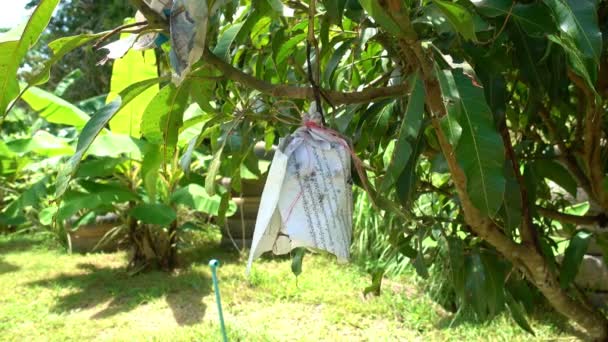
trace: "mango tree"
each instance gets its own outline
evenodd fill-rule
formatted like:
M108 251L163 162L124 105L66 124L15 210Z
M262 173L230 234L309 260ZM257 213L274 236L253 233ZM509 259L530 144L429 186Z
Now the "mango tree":
M401 216L404 229L393 234L393 247L410 256L420 275L425 275L428 259L421 242L430 237L447 245L452 285L461 305L472 305L480 316L493 316L506 306L520 325L529 331L522 305L528 301L514 282L525 280L536 288L556 310L582 326L593 339L608 339L608 321L603 313L590 307L573 281L591 235L601 244L608 211L608 179L606 175L606 109L608 93L608 65L605 40L608 33L608 2L596 0L549 0L527 1L491 0L326 0L177 1L131 0L141 19L103 34L71 37L54 51L50 64L72 49L96 40L99 45L121 32L136 33L138 38L109 46L111 57L121 57L129 48L156 49L159 77L132 83L85 125L76 152L64 169L59 187L61 195L87 147L113 115L153 84L162 84L142 114L140 129L144 139L159 144L167 175L185 165L177 158L205 145L215 156L206 170L205 188L211 196L218 191L217 175L237 176L242 164L251 165L251 142L264 139L269 147L298 124L298 117L312 99L322 103L326 124L352 140L355 152L364 162L368 180L356 179L355 184L368 183L367 190L377 208ZM18 37L0 46L0 65L8 71L1 76L0 111L19 95L15 74L25 48ZM205 114L194 121L202 124L188 146L179 147L177 136L194 122L183 118L184 109L195 102ZM575 215L564 210L576 203L577 192L583 192L597 214ZM572 233L562 262L555 261L559 241L564 230ZM41 1L38 10L54 7L57 1ZM591 226L590 231L578 231L576 225ZM28 26L21 36L34 32Z

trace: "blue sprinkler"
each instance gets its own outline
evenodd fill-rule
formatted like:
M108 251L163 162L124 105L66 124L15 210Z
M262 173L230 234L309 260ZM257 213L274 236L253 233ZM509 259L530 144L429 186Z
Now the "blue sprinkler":
M228 341L226 333L225 325L224 321L222 308L217 275L217 269L220 265L219 260L213 259L209 263L212 273L212 278L216 299L218 310L221 329L222 334L224 342Z

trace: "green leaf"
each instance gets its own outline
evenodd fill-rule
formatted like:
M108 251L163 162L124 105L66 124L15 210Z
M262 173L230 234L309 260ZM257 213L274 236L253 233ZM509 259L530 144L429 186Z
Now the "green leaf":
M112 102L101 108L98 112L94 114L84 127L79 137L75 154L69 159L67 163L60 166L57 178L56 193L56 197L60 197L66 191L70 181L77 169L82 158L93 142L115 113L123 106L129 103L136 96L151 86L163 80L163 78L156 78L136 83L123 90L119 96Z
M505 271L504 266L495 254L487 253L482 253L481 258L486 276L486 280L484 288L486 295L486 300L488 305L489 317L493 317L503 310L505 304L504 291Z
M141 81L153 78L158 76L157 62L155 53L153 49L142 51L136 51L131 48L122 58L117 59L113 62L110 91L106 100L109 103L122 91L132 84ZM122 107L109 122L110 130L114 133L126 134L139 138L141 135L140 127L144 110L158 91L158 86L152 86L141 93L128 104ZM120 34L121 39L128 38L131 34Z
M502 208L501 209L501 213L505 226L505 232L511 237L521 222L522 216L522 204L519 184L515 176L512 166L511 161L507 160L504 165L506 184Z
M43 69L35 74L27 81L31 85L41 85L49 81L51 68L55 64L67 54L77 48L103 36L108 32L99 32L101 33L89 34L84 34L59 38L48 44L48 47L52 50L53 56L49 60L45 62Z
M536 37L542 37L556 32L557 28L550 10L546 5L541 2L534 2L527 4L523 4L519 3L514 6L511 15L521 26L528 35Z
M75 154L69 159L67 163L60 166L59 172L57 177L56 196L59 197L64 193L68 186L70 180L73 176L82 158L94 140L111 118L118 110L121 106L121 99L119 96L117 99L102 108L101 110L94 114L84 127L79 137Z
M459 121L463 131L456 152L457 159L467 178L467 192L473 204L485 215L494 216L502 204L505 187L505 179L503 175L504 157L504 146L501 138L495 127L492 114L485 101L485 96L482 89L474 85L470 78L461 73L454 74L455 83L460 95L462 107L462 115Z
M423 255L419 250L416 257L413 262L415 269L417 274L424 279L428 279L429 277L428 267L426 266Z
M300 275L302 272L302 266L303 258L305 254L306 250L304 247L300 247L293 249L292 254L292 256L293 254L291 268L292 272L296 277Z
M130 159L141 160L142 152L147 144L145 141L137 139L129 135L110 133L112 132L108 132L100 136L92 143L87 153L87 154L100 157L113 157L117 158L124 155L130 158Z
M397 36L402 36L402 32L398 23L393 19L391 15L382 8L377 0L359 0L360 5L364 8L367 13L373 18L375 23L384 29L391 34Z
M231 61L230 60L229 55L230 51L230 47L241 29L243 25L242 21L241 23L237 23L233 24L227 29L222 33L213 51L214 54L222 59L227 62Z
M509 12L512 4L512 0L470 0L476 7L478 12L482 15L488 17L493 18L505 15Z
M306 39L307 35L306 33L302 33L292 37L283 44L278 52L275 56L275 64L279 65L283 64L288 57L293 54L295 49L297 45Z
M573 196L576 197L577 195L577 183L569 172L560 164L552 160L541 159L534 161L533 166L537 175L550 180L557 184Z
M560 274L560 284L563 289L567 288L574 280L578 272L581 263L587 250L592 234L583 230L578 230L571 239L565 252Z
M10 102L14 100L18 95L17 72L22 61L29 49L32 48L48 24L55 8L60 0L41 0L40 2L25 25L21 25L1 35L0 36L0 115L4 114Z
M90 178L106 177L112 175L115 171L118 165L125 161L123 159L108 157L102 157L102 158L91 160L89 160L82 162L76 173L75 177L80 178L92 177Z
M463 242L457 237L447 237L450 268L450 276L455 293L462 306L466 300L465 295L465 259Z
M462 128L458 122L461 117L462 108L460 96L458 92L452 72L439 69L438 65L435 65L435 73L439 82L447 113L441 120L440 124L443 132L445 134L448 141L453 148L456 148L462 134Z
M352 47L352 43L355 39L347 39L335 50L325 67L325 69L323 77L327 85L331 85L336 67L337 67L346 54Z
M342 27L342 19L347 0L322 0L326 10L326 14L328 17L330 23Z
M465 258L465 294L468 303L472 305L473 308L480 319L487 319L488 299L486 296L485 285L487 280L484 266L482 262L481 257L478 250L477 250Z
M179 129L182 125L183 114L185 110L189 95L189 82L185 81L178 88L174 84L170 84L162 88L150 102L143 114L141 125L141 131L144 137L150 142L161 145L163 152L162 156L164 161L169 161L173 159L176 146L178 141Z
M209 196L214 196L216 193L215 187L216 183L216 179L221 163L221 158L227 139L225 139L218 151L214 155L213 159L209 167L205 180L205 189Z
M222 198L220 195L209 196L204 188L197 184L188 184L188 185L177 190L171 195L171 203L180 204L187 206L199 212L202 212L211 215L218 216ZM237 208L236 204L230 200L228 209L224 216L231 216L236 212Z
M598 67L602 49L602 35L598 25L597 8L597 0L543 0L552 10L560 31L566 36L573 41L578 50L587 58L593 62L589 69L589 73L594 76L598 73L594 70ZM595 77L591 78L595 81Z
M520 24L516 23L511 25L508 32L515 49L518 53L514 54L514 60L521 71L520 73L523 79L531 84L531 89L538 91L545 89L549 89L549 70L544 63L541 62L546 51L547 45L546 39L535 38L528 35L521 26Z
M442 0L434 0L433 3L439 8L456 31L466 40L477 41L473 17L469 11L464 7L456 3Z
M267 0L269 4L274 11L278 12L283 16L288 17L292 17L294 12L294 10L284 5L281 0Z
M31 87L23 94L22 98L27 104L43 118L47 121L51 123L73 126L80 131L89 119L88 115L77 107L57 96L51 93L36 87Z
M141 204L134 207L129 213L134 217L143 222L148 224L152 224L164 226L171 224L177 217L175 211L170 207L164 204Z
M531 334L535 336L535 334L533 330L529 324L525 316L525 311L523 305L519 302L514 299L510 292L505 289L505 294L506 302L512 317L517 324L523 329Z
M568 62L573 71L584 79L591 90L595 93L595 80L597 77L597 69L593 65L589 65L589 59L584 58L577 48L575 47L573 42L567 37L559 37L555 35L548 35L549 40L557 44L563 48L568 58Z
M159 173L159 169L162 163L162 158L160 148L157 144L150 144L147 151L144 155L141 168L141 175L143 183L149 198L152 202L156 201L156 196L157 184Z

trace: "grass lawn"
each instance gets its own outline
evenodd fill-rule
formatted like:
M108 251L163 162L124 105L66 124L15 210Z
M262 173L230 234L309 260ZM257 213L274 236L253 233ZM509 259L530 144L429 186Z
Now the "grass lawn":
M238 255L219 250L215 240L205 243L204 248L192 249L182 257L191 263L174 274L152 272L130 277L125 270L126 254L122 252L107 254L69 255L49 241L39 237L0 237L0 341L83 341L87 340L150 341L221 341L208 261L213 256L224 262L219 270L220 286L230 341L461 341L576 340L573 336L557 327L555 316L539 314L531 322L537 337L526 334L505 315L487 324L462 323L448 328L452 317L436 305L421 291L413 275L390 281L380 297L364 298L361 291L369 284L369 277L353 265L338 265L330 257L306 255L302 274L297 280L290 272L290 261L284 258L267 259L255 263L253 274L249 280L244 276L245 262Z

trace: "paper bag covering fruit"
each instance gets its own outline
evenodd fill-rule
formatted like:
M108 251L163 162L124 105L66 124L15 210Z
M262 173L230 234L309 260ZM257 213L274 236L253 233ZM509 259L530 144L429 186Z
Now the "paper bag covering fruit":
M265 252L271 251L275 254L286 254L296 247L306 247L324 250L337 256L339 262L346 262L349 258L349 248L352 236L352 211L351 150L347 142L335 131L322 127L320 114L316 110L316 106L313 102L310 112L304 115L304 125L287 137L281 139L273 158L262 195L255 228L247 269L249 274L253 260Z

